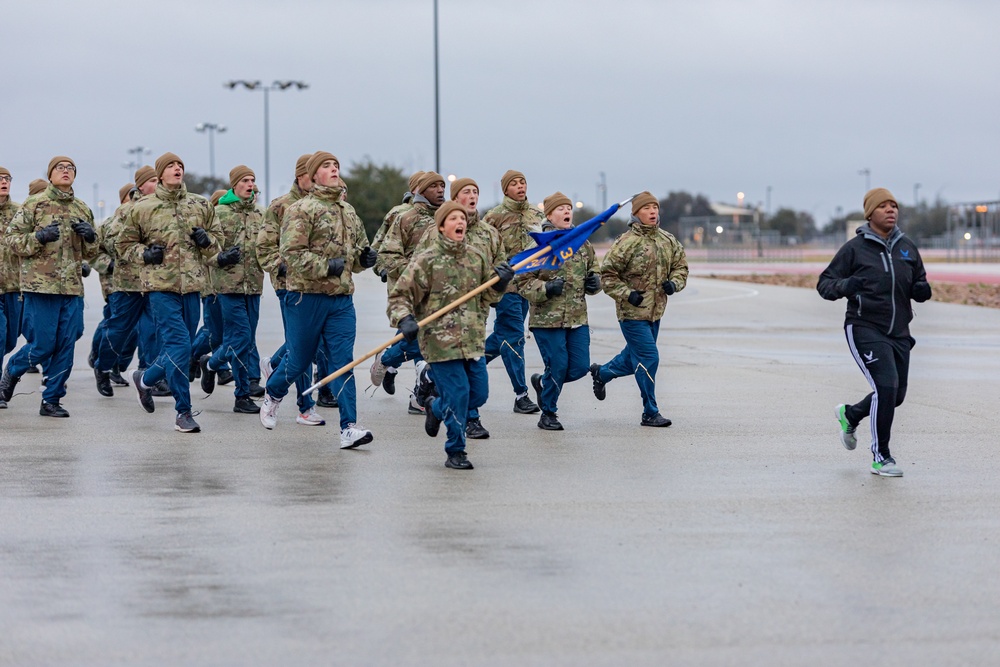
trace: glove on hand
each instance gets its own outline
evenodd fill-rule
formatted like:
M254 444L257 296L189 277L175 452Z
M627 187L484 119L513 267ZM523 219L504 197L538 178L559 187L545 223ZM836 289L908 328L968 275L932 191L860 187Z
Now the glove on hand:
M241 257L240 247L234 246L219 253L217 257L217 263L220 268L224 268L228 266L234 265L240 261Z
M637 307L641 304L644 298L642 292L635 290L633 290L629 295L627 299L632 306Z
M399 328L405 339L410 342L416 339L419 329L419 325L413 316L414 315L408 315L399 321Z
M676 292L676 286L673 281L667 280L662 283L662 288L664 292L667 296L672 295Z
M589 272L585 279L585 293L589 295L595 295L601 290L600 276L593 272Z
M60 231L58 223L53 222L47 226L35 232L35 236L38 241L43 244L52 243L60 238Z
M342 275L345 266L343 258L328 259L328 264L327 277L339 277Z
M493 290L500 292L504 292L514 276L514 271L508 262L505 261L493 268L500 280L494 285Z
M285 277L287 273L287 267L285 263L281 263L278 268L277 273L277 277L281 278Z
M109 276L113 275L116 263L115 260L111 260L108 266L106 273Z
M368 245L361 253L359 259L361 266L366 269L374 266L377 259L377 252Z
M159 265L163 263L164 259L164 246L157 244L149 246L144 250L142 255L143 261L146 265Z
M92 225L85 220L77 219L72 222L71 227L75 233L83 238L85 242L92 243L96 241L96 233Z
M554 296L558 296L562 294L565 282L563 278L556 278L545 283L545 290L546 298L551 298Z
M211 245L211 240L206 231L201 227L193 227L190 237L199 248L206 248Z
M913 282L911 293L913 300L921 303L930 299L932 295L931 287L927 281L919 281L914 283Z
M83 262L81 265L81 274L84 278L88 277L91 273L92 269L88 262Z
M849 297L857 294L862 290L864 283L860 277L856 276L851 276L844 281L843 291L844 295Z
M388 270L384 269L378 273L382 283L387 283L388 275L387 271Z

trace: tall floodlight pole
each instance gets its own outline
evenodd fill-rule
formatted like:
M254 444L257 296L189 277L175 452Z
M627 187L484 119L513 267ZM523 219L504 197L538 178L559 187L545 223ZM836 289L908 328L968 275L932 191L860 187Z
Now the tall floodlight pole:
M434 84L435 106L435 172L441 173L440 162L440 117L439 72L438 37L438 0L433 0L433 10L434 28L433 32L434 44Z
M265 179L262 200L266 202L270 196L269 179L269 92L273 90L283 91L293 87L299 90L307 89L309 85L305 82L296 80L275 81L271 84L266 86L259 80L233 80L223 84L225 88L234 89L241 86L249 90L259 90L264 92L264 165Z
M227 130L226 126L213 123L200 123L193 128L199 132L203 133L207 132L209 139L209 156L210 164L209 175L213 180L215 179L214 158L214 133L223 133Z
M128 154L136 156L128 163L128 167L134 165L136 170L142 166L142 156L151 154L151 150L148 148L140 145L127 149Z

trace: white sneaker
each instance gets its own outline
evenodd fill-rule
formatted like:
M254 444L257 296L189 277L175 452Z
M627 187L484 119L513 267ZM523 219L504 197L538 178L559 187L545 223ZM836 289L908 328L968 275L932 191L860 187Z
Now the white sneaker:
M341 431L341 449L352 449L364 444L370 443L373 439L373 434L368 430L362 428L351 422L346 428Z
M890 457L885 459L881 462L873 462L871 470L872 474L889 477L903 477L903 471L899 468L894 459Z
M316 412L315 407L310 407L306 412L298 414L295 421L299 424L309 426L318 426L325 425L325 420Z
M840 439L843 446L849 450L854 450L857 444L856 433L856 427L850 425L845 414L846 404L840 404L835 407L835 415L838 420L840 428Z
M271 365L271 357L261 357L259 366L260 374L260 385L265 386L269 378L273 372Z
M274 398L265 392L264 400L259 415L262 425L269 430L274 428L277 420L276 417L277 411L280 406L281 400Z
M387 372L387 367L382 362L383 352L379 352L375 357L372 365L370 369L370 379L373 386L380 387Z

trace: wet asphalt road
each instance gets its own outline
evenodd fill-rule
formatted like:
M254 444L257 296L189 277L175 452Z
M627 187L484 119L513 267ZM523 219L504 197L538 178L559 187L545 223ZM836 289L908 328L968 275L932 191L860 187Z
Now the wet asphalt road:
M945 304L917 305L909 395L897 414L892 450L906 473L903 479L874 478L864 444L848 453L839 444L831 407L866 393L863 377L849 356L841 329L843 303L826 303L812 291L696 279L670 303L661 331L658 397L671 429L640 429L641 402L630 378L612 382L604 403L595 401L587 378L565 388L560 413L566 432L541 432L532 417L512 414L512 394L501 365L491 365L491 396L482 417L493 438L469 444L474 472L445 470L442 438L429 439L405 407L412 369L402 370L397 395L359 396L360 420L375 432L375 441L357 452L337 449L336 411L324 411L331 426L298 427L289 401L274 432L262 430L255 416L233 415L231 388L195 402L204 433L188 436L172 431L172 399L158 399L155 415L142 413L129 387L109 399L98 396L84 359L101 308L95 281L88 282L87 326L66 400L69 421L38 417L37 375L25 378L0 424L0 665L308 665L325 664L548 665L697 664L720 665L995 664L1000 658L1000 580L995 574L1000 543L1000 463L996 454L1000 365L1000 311ZM381 283L365 273L357 297L360 354L389 336ZM604 362L623 345L610 298L591 298L592 359ZM274 295L266 297L258 342L264 355L281 343ZM527 341L529 373L542 369L534 340Z

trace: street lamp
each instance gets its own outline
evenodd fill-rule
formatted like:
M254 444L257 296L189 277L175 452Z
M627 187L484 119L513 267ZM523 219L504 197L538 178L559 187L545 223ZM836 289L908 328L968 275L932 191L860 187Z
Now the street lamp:
M209 142L209 149L210 167L209 174L212 179L215 180L214 161L214 133L223 133L227 130L226 126L213 123L200 123L193 128L200 133L208 132Z
M299 90L307 89L309 85L302 81L295 80L275 81L271 84L266 86L259 80L250 81L244 80L232 80L222 85L231 90L241 86L251 91L260 90L264 92L264 158L265 182L264 193L266 202L270 194L269 181L269 94L270 90L283 91L293 87Z

